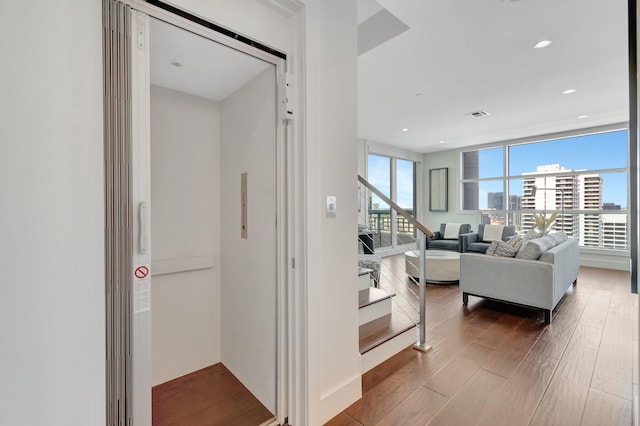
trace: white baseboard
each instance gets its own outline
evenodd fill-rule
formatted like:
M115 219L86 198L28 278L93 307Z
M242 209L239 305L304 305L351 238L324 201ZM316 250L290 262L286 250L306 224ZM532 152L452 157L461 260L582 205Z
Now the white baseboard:
M337 415L356 401L362 397L362 379L360 374L347 382L332 390L322 394L320 404L320 412L313 415L314 419L311 424L323 424ZM320 422L315 422L317 418Z

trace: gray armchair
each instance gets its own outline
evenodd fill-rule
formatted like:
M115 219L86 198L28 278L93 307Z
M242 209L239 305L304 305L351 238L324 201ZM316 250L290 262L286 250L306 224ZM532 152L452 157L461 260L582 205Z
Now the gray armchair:
M447 223L442 223L438 232L434 232L434 238L427 238L426 243L426 249L449 250L461 252L460 239L460 234L468 234L471 230L470 224L460 224L459 232L455 238L449 238L445 239L446 229Z
M484 254L491 243L491 241L484 241L484 235L485 225L481 223L478 227L478 232L462 234L460 236L460 243L461 253L471 252ZM515 226L503 226L501 239L506 242L512 237L516 235L516 230Z

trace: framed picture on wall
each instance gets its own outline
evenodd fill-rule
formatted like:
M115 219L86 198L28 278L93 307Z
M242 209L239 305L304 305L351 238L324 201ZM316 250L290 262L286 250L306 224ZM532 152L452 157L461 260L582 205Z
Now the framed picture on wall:
M440 168L436 169L430 169L429 174L429 210L436 212L444 212L448 211L448 168Z

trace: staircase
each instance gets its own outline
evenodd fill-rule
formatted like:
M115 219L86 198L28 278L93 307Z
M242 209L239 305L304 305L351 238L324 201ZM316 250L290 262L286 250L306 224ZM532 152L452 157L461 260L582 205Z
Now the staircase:
M416 343L416 325L414 321L395 305L393 298L395 294L389 294L384 290L372 286L371 270L366 268L359 268L359 340L361 359L361 370L363 374L408 346Z
M409 237L424 256L425 238L435 235L414 217L362 177L358 175L360 211L362 215L359 219L358 237L360 241L359 268L359 346L361 357L361 370L363 374L411 345L419 351L426 352L431 348L425 342L426 337L425 302L426 287L423 268L420 268L420 305L419 320L423 323L420 327L394 300L395 294L392 289L401 288L394 285L395 279L404 284L407 276L405 271L392 271L391 276L383 276L382 271L383 267L382 260L375 252L375 245L373 237L367 227L379 231L383 228L389 233L388 227L399 226L398 218L402 217L406 228L403 235ZM384 227L380 227L380 218L371 220L369 213L372 203L372 193L389 207ZM391 238L395 249L397 243L396 238ZM394 220L396 225L391 225Z

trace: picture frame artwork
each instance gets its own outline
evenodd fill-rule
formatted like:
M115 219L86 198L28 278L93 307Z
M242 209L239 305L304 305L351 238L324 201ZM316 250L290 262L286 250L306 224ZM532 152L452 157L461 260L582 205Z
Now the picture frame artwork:
M448 168L429 169L429 210L435 212L444 212L448 211Z

